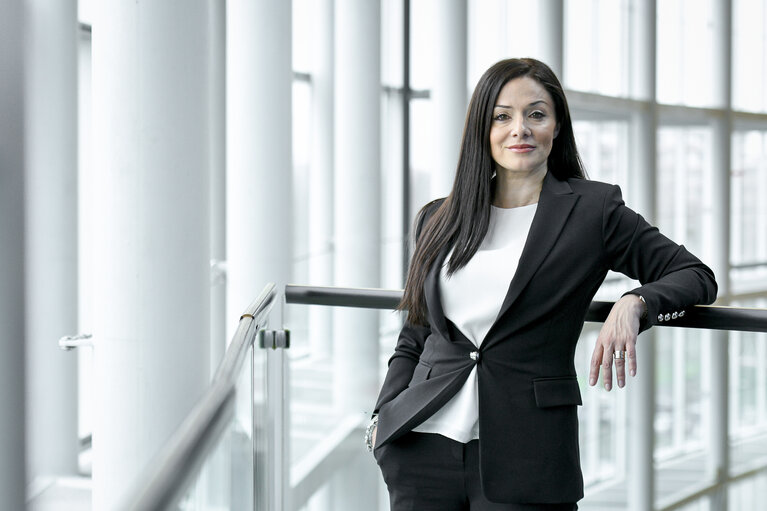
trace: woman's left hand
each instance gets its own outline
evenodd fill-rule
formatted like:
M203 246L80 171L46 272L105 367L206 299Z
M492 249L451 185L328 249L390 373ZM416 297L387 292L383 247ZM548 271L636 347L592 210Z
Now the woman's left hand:
M612 366L615 361L615 370L618 388L624 387L626 378L626 365L631 376L635 376L637 368L636 357L636 341L640 324L640 319L645 309L645 304L637 295L627 294L617 301L612 308L598 336L591 360L589 378L589 385L594 386L597 382L601 366L604 386L607 391L611 391L613 376ZM625 358L613 358L616 353L624 352Z

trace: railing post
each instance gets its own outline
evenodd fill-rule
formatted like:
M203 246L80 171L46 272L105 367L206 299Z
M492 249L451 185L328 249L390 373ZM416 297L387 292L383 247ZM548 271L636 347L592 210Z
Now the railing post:
M718 483L722 486L712 494L710 500L710 510L715 511L727 511L727 482L729 474L729 374L729 335L727 331L714 331L711 336L710 345L710 402L708 414L709 428L709 437L707 442L710 446L708 468L708 476L712 482Z
M266 330L259 332L259 343L261 348L266 349L266 392L265 396L267 445L266 464L266 477L267 507L268 511L290 511L290 429L289 412L290 406L289 383L289 363L286 350L290 344L289 330Z
M655 376L656 336L652 330L642 334L637 343L638 377L629 383L628 434L629 441L626 446L629 451L627 456L628 510L633 511L652 511L654 507L655 492L654 451Z

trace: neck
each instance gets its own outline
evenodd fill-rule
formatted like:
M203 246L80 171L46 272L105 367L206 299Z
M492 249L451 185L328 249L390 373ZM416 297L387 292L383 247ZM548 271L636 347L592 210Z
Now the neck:
M542 187L543 181L547 171L546 167L526 173L512 172L502 169L498 170L496 174L494 194L492 204L497 207L504 208L512 208L524 206L537 203L539 198Z

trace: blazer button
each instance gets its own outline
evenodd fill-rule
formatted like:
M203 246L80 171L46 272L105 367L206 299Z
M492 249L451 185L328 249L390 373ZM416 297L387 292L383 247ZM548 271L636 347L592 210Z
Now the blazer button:
M665 318L664 316L665 321L669 321L671 319L671 315L667 313L666 315L665 313Z
M475 361L478 361L480 357L480 353L477 351L472 351L469 355L470 358Z
M659 314L658 317L658 321L661 322L665 319L664 318L663 314Z
M674 320L678 318L678 314L677 312L673 312L672 315L672 319L674 319Z

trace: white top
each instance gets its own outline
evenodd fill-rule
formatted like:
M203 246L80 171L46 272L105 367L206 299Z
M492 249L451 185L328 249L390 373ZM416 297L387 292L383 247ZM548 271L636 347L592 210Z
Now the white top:
M470 341L479 347L496 319L515 272L537 208L537 203L527 206L505 209L492 206L488 231L478 251L466 265L451 276L447 277L447 267L448 255L441 270L439 282L443 312ZM478 421L478 400L477 371L476 366L459 392L434 415L415 428L416 432L440 434L463 443L479 438Z

